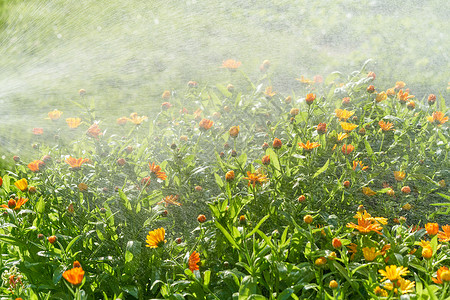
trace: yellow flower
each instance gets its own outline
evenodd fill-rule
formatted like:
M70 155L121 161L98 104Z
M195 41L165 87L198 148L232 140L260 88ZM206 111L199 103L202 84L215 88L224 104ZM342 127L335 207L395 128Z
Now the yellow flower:
M363 219L365 218L361 218L359 219L358 220L358 225L357 225L353 223L348 223L345 227L356 229L362 234L367 234L373 231L379 234L381 234L380 230L382 230L382 229L381 225L377 222L373 220Z
M146 239L147 244L146 247L155 248L161 247L162 246L167 242L165 239L165 229L161 227L161 228L150 231L149 232L147 236L147 241Z
M309 85L311 85L315 83L314 81L306 78L302 75L301 74L301 78L296 78L296 80L302 83Z
M399 181L403 181L406 175L406 173L402 171L394 171L393 173L396 180Z
M56 109L55 110L48 113L48 119L53 120L51 121L55 121L59 119L63 113L63 112L60 111Z
M316 142L312 142L312 143L308 140L306 144L302 143L298 143L298 145L302 148L307 151L311 151L315 148L319 147L320 145L320 144Z
M357 170L356 169L358 166L359 164L360 169L364 171L365 169L366 171L369 167L364 165L362 162L363 161L353 161L353 170Z
M388 290L394 290L394 294L398 294L398 289L400 289L402 294L405 294L414 292L415 281L411 281L401 278L400 278L395 282L388 283L390 282L388 282L384 284L384 288Z
M81 123L81 118L67 118L66 121L68 125L71 129L74 129L78 127Z
M366 261L373 261L377 256L381 255L381 253L380 251L376 251L376 248L374 247L366 247L362 249L363 254Z
M436 111L434 112L433 112L432 116L428 116L427 119L430 123L433 123L439 126L443 124L449 120L449 117L443 117L446 115L442 112L440 111Z
M143 121L147 119L147 117L145 116L137 116L139 115L135 112L130 114L130 118L128 120L137 125L141 124Z
M387 99L387 95L386 92L380 92L382 93L378 93L376 97L376 101L379 102L381 102Z
M366 196L372 196L376 195L376 192L371 189L369 188L371 187L364 187L363 186L362 191Z
M348 133L349 132L350 132L355 129L355 128L359 126L358 125L350 123L344 122L340 122L340 124L343 130Z
M118 125L123 125L127 123L128 122L128 118L126 117L121 117L117 119L116 122Z
M438 269L436 274L437 276L436 278L432 277L433 282L437 284L442 284L446 281L450 281L450 271L447 266L443 266Z
M427 223L426 225L425 223L425 228L429 236L430 235L434 235L438 234L439 230L439 224L437 223Z
M378 286L374 289L375 296L376 295L380 297L388 297L388 292L386 290L382 289Z
M209 129L213 126L214 122L211 120L204 118L199 122L199 126L201 130L205 131Z
M14 183L16 187L22 191L26 191L28 188L28 184L26 179L24 178L23 178L19 180Z
M65 160L66 164L67 162L73 170L77 170L81 169L81 165L84 163L89 161L89 159L85 158L81 158L77 159L70 156L70 157Z
M381 281L389 280L392 282L396 280L399 280L403 276L409 273L408 269L402 266L397 267L396 265L388 265L390 266L386 266L385 270L379 270L379 272L383 277Z
M343 141L343 140L349 136L348 133L339 133L337 136L337 141L338 143Z
M336 109L335 112L337 118L342 121L347 121L347 119L354 115L355 112L353 111L348 111L344 109L345 110L340 109Z
M266 97L267 98L272 98L276 93L272 91L272 87L270 85L268 88L267 86L264 93Z

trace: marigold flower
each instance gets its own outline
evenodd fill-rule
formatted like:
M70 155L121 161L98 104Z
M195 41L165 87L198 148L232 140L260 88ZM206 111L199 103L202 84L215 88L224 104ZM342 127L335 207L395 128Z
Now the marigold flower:
M433 255L433 251L431 247L424 247L422 250L422 257L426 259L430 259Z
M130 114L130 118L128 120L136 125L140 125L143 121L147 119L147 117L145 116L137 116L139 115L135 112Z
M282 141L280 139L276 138L273 141L273 148L276 149L280 149L282 146Z
M416 104L415 103L414 101L410 100L411 101L407 102L407 108L411 110L415 109Z
M372 217L363 207L361 211L358 207L358 211L354 218L360 219L364 219L382 224L382 225L386 225L387 223L387 219L383 217ZM360 206L362 206L361 204Z
M55 121L59 119L63 113L63 112L60 111L56 109L55 110L48 113L48 119L53 120L51 121Z
M225 68L231 71L235 71L236 69L240 67L241 63L240 61L236 61L232 59L228 59L224 61L223 62L221 68Z
M436 273L436 278L432 277L433 282L437 284L442 284L445 282L449 282L450 280L450 271L448 267L444 266L443 266L439 268Z
M101 129L99 128L97 123L94 123L88 128L87 133L88 136L98 139L99 136L103 134L101 131Z
M373 261L377 256L381 255L381 253L380 251L376 251L376 248L374 247L364 247L362 250L364 257L366 261Z
M374 80L376 79L376 74L374 72L370 71L367 75L368 78L371 77L373 81Z
M327 263L327 259L324 257L320 257L315 260L315 265L319 267L323 266Z
M349 136L348 133L340 133L338 134L337 135L337 142L340 143L346 138Z
M394 127L393 123L387 122L382 121L384 120L380 120L379 123L378 123L382 131L388 131L393 130L393 125Z
M389 96L391 96L395 95L395 89L393 88L388 89L386 90L386 94Z
M69 128L74 129L78 127L81 123L81 118L67 118L66 121L67 125L68 123Z
M344 106L349 104L351 100L350 97L344 97L342 100L342 105Z
M335 112L336 117L341 121L347 121L350 117L354 115L355 112L353 111L348 111L344 109L336 109Z
M349 154L354 150L354 146L350 144L347 145L345 144L343 145L341 150L343 154L347 155Z
M316 95L312 93L311 93L307 94L307 95L305 99L305 102L309 105L311 105L314 101L316 99Z
M303 202L307 199L306 198L304 195L300 195L298 198L298 202L302 203Z
M240 129L240 127L238 126L233 126L229 129L229 133L230 137L235 138L238 136Z
M355 169L359 166L362 171L363 169L363 171L368 169L369 167L364 165L362 162L363 161L353 161L353 170L357 170Z
M307 144L302 143L298 143L298 145L306 151L308 151L308 152L313 150L313 149L318 147L321 146L320 144L316 142L312 142L312 144L309 140L305 143Z
M33 172L38 172L40 171L40 167L45 165L45 163L43 161L39 160L34 160L34 161L30 163L27 165L29 169Z
M65 279L70 283L73 285L78 285L82 283L84 276L85 272L84 271L81 267L77 267L73 268L64 272L63 275L64 279Z
M121 117L117 119L116 122L118 125L123 125L127 123L129 119L126 117Z
M268 155L264 155L266 156L263 156L262 160L262 164L265 165L269 165L270 163L270 156Z
M440 111L436 111L434 112L433 112L432 116L428 116L427 119L430 123L433 123L439 126L445 123L449 120L449 117L443 117L446 115L442 112Z
M395 89L401 89L405 87L406 86L405 82L401 81L397 81L395 84L394 90Z
M407 211L411 210L412 206L411 204L407 203L403 205L402 208L402 209Z
M333 248L338 249L340 249L342 247L342 243L340 239L338 238L333 238L332 243Z
M339 285L338 286L338 282L336 280L332 280L331 282L330 280L329 287L332 289L337 289Z
M233 170L228 171L225 175L226 182L227 181L233 181L235 177L235 174Z
M165 239L165 229L161 227L161 228L153 230L154 231L149 231L146 241L147 243L146 247L155 248L161 247L167 242Z
M212 127L214 123L213 121L205 118L204 118L199 122L199 126L201 130L206 131Z
M270 86L268 87L266 87L264 94L266 98L270 99L271 98L275 95L277 95L275 94L277 93L272 91L272 87Z
M68 164L69 164L72 169L73 170L77 170L81 169L81 165L84 163L89 161L89 159L85 158L80 158L76 159L76 158L70 156L64 161Z
M358 125L350 123L344 122L340 122L340 125L345 132L348 133L352 131L353 130L358 127Z
M358 225L357 225L353 223L352 222L347 224L346 227L356 229L362 234L367 234L373 231L379 234L381 234L380 230L382 230L382 229L381 225L377 222L373 220L363 219L365 218L362 218L358 219Z
M28 184L26 179L24 178L23 178L19 180L14 183L14 184L18 189L22 191L22 192L27 190L28 188Z
M179 206L181 206L181 203L177 202L178 198L178 195L169 195L165 197L164 196L163 200L157 203L158 205L163 204L164 204L165 207L168 207L169 204Z
M386 92L383 91L383 92L378 93L376 97L376 102L381 102L387 99L387 95Z
M362 191L366 196L372 196L376 195L376 192L374 191L369 187L364 187L363 186Z
M23 204L24 204L30 199L26 198L22 198L22 197L18 199L17 202L13 199L10 199L7 206L7 204L2 204L0 207L3 208L8 208L16 210L19 210Z
M388 297L388 293L387 291L383 289L378 286L374 289L374 294L380 297Z
M263 174L256 173L252 173L248 171L247 172L247 177L245 177L243 178L248 180L248 186L252 185L254 189L256 184L257 183L261 185L263 184L263 182L267 181L267 176Z
M434 104L436 100L436 96L434 94L430 94L428 97L427 101L430 106Z
M386 266L385 270L379 270L379 272L383 277L381 281L389 280L393 282L400 279L409 273L408 269L402 266L397 267L396 265L388 265L390 266Z
M81 268L81 263L80 265L79 261L74 261L73 266L73 268Z
M398 289L400 289L402 294L405 294L414 292L415 281L412 282L408 280L401 278L396 281L392 282L388 282L384 283L384 288L388 290L394 290L394 294L398 294Z
M56 242L57 238L57 237L53 235L53 236L48 237L48 241L52 244L54 244Z
M327 124L325 123L320 123L317 125L317 129L316 129L319 134L323 134L327 132Z
M33 134L36 135L42 135L43 133L43 128L33 128L32 131Z
M394 171L393 173L396 181L403 181L406 175L406 173L402 171Z
M415 97L413 95L409 95L409 92L403 92L403 90L400 90L397 95L397 97L399 100L401 104L406 104L409 100L410 99Z
M401 188L401 192L403 192L404 194L408 194L412 191L411 190L409 186L405 186Z
M290 115L293 116L294 116L298 115L299 111L299 108L292 108L290 111Z
M171 92L169 90L165 90L162 95L162 99L166 99L164 100L170 99L171 95Z
M151 171L153 175L162 180L166 180L167 178L167 177L166 173L161 171L161 167L159 165L155 165L154 161L153 163L149 164L150 171Z
M199 268L198 264L200 261L200 257L198 252L194 251L193 251L189 258L188 265L189 263L189 269L193 272L200 269Z
M291 102L292 98L293 97L289 96L285 98L284 101L286 104L292 103Z
M446 225L442 226L443 231L439 231L438 234L439 241L444 242L449 242L450 240L450 225Z
M366 90L367 90L368 93L374 93L375 91L375 87L373 85L369 85Z

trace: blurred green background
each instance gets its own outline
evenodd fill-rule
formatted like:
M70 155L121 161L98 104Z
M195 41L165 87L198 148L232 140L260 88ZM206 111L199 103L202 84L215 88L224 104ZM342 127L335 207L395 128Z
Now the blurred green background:
M301 84L294 79L303 75L308 78L336 71L347 73L360 68L365 60L372 58L369 69L377 74L375 85L382 89L391 87L399 80L406 82L412 93L420 100L429 93L446 94L450 78L449 1L350 1L346 0L306 1L199 1L131 0L117 1L95 0L76 1L72 0L1 0L0 100L2 115L0 122L0 141L4 159L0 159L0 165L11 161L11 154L26 153L32 142L31 128L50 126L50 121L45 119L47 112L56 108L65 112L63 118L77 116L78 109L70 100L78 99L78 90L83 87L96 104L97 119L112 120L135 111L150 117L160 108L163 90L183 91L189 79L198 81L201 86L232 83L239 88L245 86L245 79L238 73L232 74L220 68L222 61L231 58L242 61L240 69L255 81L262 76L258 69L263 60L268 59L272 64L270 70L273 89L288 95Z

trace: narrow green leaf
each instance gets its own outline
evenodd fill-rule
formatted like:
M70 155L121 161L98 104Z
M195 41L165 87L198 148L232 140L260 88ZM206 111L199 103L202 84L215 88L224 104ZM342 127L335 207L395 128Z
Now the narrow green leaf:
M210 282L211 272L212 271L208 270L204 272L204 282L203 282L205 286L208 286Z
M79 235L74 238L72 240L67 246L65 250L66 253L68 253L71 248L77 240L81 238L81 235Z
M226 238L231 244L233 247L240 250L240 248L236 242L225 228L217 221L214 222L214 223L217 228L221 231Z
M326 163L318 170L317 171L313 176L313 178L315 178L321 174L322 173L326 171L329 165L329 158Z
M246 238L248 238L254 234L259 228L270 216L271 215L267 215L261 219L251 232L246 235Z

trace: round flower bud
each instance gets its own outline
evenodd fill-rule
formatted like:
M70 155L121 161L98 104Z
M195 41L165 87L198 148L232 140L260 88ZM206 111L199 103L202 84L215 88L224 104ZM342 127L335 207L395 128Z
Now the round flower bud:
M269 155L265 155L262 159L262 164L265 165L269 165L270 163L270 159Z
M433 255L433 251L431 247L424 247L422 250L422 257L426 259L430 259Z
M311 224L313 221L313 217L310 215L305 215L303 219L306 224Z
M167 209L166 211L165 209L163 212L162 210L161 216L163 217L167 217L168 213Z
M53 236L48 237L48 241L52 244L54 244L56 242L57 238L57 237L53 235Z
M237 155L237 154L236 150L232 150L231 152L231 156L234 157L238 156Z
M333 248L338 249L340 249L342 247L342 243L339 238L333 238L332 243Z
M350 102L350 97L344 97L342 100L342 105L348 105Z
M197 219L199 223L204 223L206 220L206 216L202 214L200 214Z
M233 181L235 177L235 174L233 170L229 171L228 171L225 176L226 181Z
M19 162L20 161L20 157L16 155L17 156L13 156L13 160L16 162Z
M117 160L117 164L120 166L124 166L126 164L126 160L124 158L120 158Z
M409 194L411 191L410 187L409 186L406 186L402 187L401 191L405 194Z
M298 202L302 203L303 202L307 199L306 198L304 195L300 195L298 198Z
M35 186L30 186L28 190L28 191L30 194L34 194L38 191L37 190Z
M305 102L309 105L313 104L314 100L316 99L316 95L312 93L309 94L308 93L305 99Z
M335 289L338 288L338 282L336 280L332 280L331 282L330 280L329 286L331 289Z
M234 86L232 84L228 84L227 86L227 90L231 93L233 93L234 89Z
M102 214L104 214L108 211L106 209L102 207L100 210L101 215Z
M265 150L268 148L269 148L269 144L265 142L264 144L263 142L262 149Z
M8 202L8 206L10 209L14 209L16 206L16 200L14 199L10 199Z
M129 146L126 146L128 147L124 150L129 154L133 151L133 147Z
M367 92L370 93L374 93L375 91L375 87L373 85L369 85L367 88Z
M229 129L229 133L230 137L235 138L238 136L240 129L240 127L238 126L233 126Z
M436 96L434 94L430 94L428 97L428 103L430 106L434 104L436 100Z
M180 238L176 238L175 242L178 244L181 244L182 243L182 239Z
M239 218L239 223L242 225L246 225L247 221L245 215L241 215Z
M387 195L391 197L395 196L395 191L393 189L389 189L386 193Z
M86 95L86 90L84 89L80 89L78 92L80 96L82 96Z
M273 148L276 149L280 149L282 146L282 141L280 140L281 139L275 138L273 142Z
M315 260L315 265L319 267L323 266L327 263L327 259L324 257L320 257Z
M298 115L299 111L299 108L292 108L290 111L290 115L293 116L294 116Z
M444 270L441 274L441 280L444 282L450 282L450 271L448 270Z
M350 186L350 181L347 180L343 182L343 186L346 188L349 188Z
M291 103L292 99L292 98L293 97L289 96L285 98L284 101L287 105L288 104Z
M196 192L200 192L204 189L200 186L196 186L195 189Z
M37 236L38 239L40 240L44 239L44 235L41 233L40 232Z

